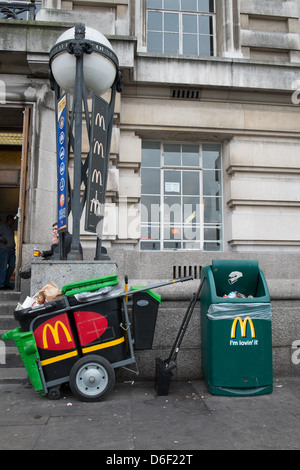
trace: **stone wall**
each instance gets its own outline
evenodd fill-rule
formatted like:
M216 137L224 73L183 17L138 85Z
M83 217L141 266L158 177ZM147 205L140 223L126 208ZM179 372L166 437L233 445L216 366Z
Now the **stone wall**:
M32 264L31 292L34 293L45 283L52 280L60 287L67 283L99 276L118 273L120 286L124 287L124 276L129 275L129 286L148 286L176 277L182 277L190 275L199 277L201 267L211 264L212 259L234 259L233 255L193 253L154 253L138 253L131 251L115 250L110 263L90 261L85 263L67 262L36 262ZM272 308L273 360L274 375L300 375L300 365L292 363L293 342L300 340L300 321L299 254L259 254L239 254L235 259L257 259L267 281L270 292ZM135 352L141 379L150 379L154 377L156 356L167 359L192 294L198 290L200 278L162 287L154 290L163 297L158 313L156 328L152 350L141 350ZM196 379L202 377L201 359L200 312L198 303L192 317L178 356L178 369L176 373L178 379ZM128 377L128 373L122 372L122 376Z

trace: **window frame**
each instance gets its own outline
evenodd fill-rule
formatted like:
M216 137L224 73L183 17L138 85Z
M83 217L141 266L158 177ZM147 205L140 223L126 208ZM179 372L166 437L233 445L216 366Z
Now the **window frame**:
M216 57L216 9L215 0L213 0L213 11L211 12L192 11L182 10L174 10L159 8L148 8L146 0L146 44L147 52L168 55L179 55L184 56L189 55L199 57ZM172 14L177 14L179 19L178 26L178 31L173 31L165 29L165 17ZM197 32L184 32L184 19L185 15L197 18L196 24L197 28ZM162 21L160 29L149 29L149 13L160 13ZM184 41L188 36L193 39L197 38L197 54L193 51L189 52L184 50ZM171 35L178 37L178 46L177 50L166 50L166 37ZM200 26L200 17L207 17L211 19L210 33L201 33ZM156 49L149 50L149 36L151 35L155 36L162 35L158 42L161 46ZM201 44L200 40L201 36L208 38L210 46L210 54L202 53L201 55Z
M142 144L141 183L141 218L140 251L171 251L176 250L185 251L198 250L204 252L223 251L223 234L224 230L223 189L222 148L220 143L203 142L199 143L169 142L163 142L144 140ZM199 193L184 194L182 182L189 171L198 175L199 187ZM181 164L178 165L177 155L176 160L172 166L165 163L165 148L170 145L180 146ZM155 151L160 152L159 162L150 162L143 166L143 149L150 144L156 145ZM182 156L189 153L182 151L188 147L198 147L198 165L183 165ZM219 210L215 210L220 220L210 221L205 220L205 204L214 200ZM214 168L204 167L204 154L206 150L219 152L215 162L219 159L219 166ZM180 220L167 220L165 216L170 214L173 208L175 213L176 203L167 205L166 201L169 196L169 201L180 198L180 207L176 206L180 211ZM204 178L205 174L210 176L215 173L211 181L216 184L218 189L215 194L204 194L205 182ZM176 183L175 178L166 190L165 183L169 183L165 178L167 172L176 172L179 177L180 183ZM215 230L215 239L209 239L204 235ZM186 233L197 234L195 238L185 238ZM154 186L151 187L155 173L160 182L155 181ZM152 176L145 180L145 175L152 172ZM146 191L142 190L148 181L148 187ZM164 237L167 229L169 230L169 237ZM170 237L172 228L174 232L174 238ZM149 186L153 192L146 192ZM190 202L184 204L183 200ZM208 249L209 245L213 248ZM149 206L151 201L153 205ZM195 217L196 221L192 222Z

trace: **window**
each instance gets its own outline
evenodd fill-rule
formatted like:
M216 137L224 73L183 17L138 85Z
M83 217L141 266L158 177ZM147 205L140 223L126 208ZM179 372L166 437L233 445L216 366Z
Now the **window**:
M205 56L212 56L214 53L214 40L213 36L214 26L214 0L147 0L147 48L148 52L169 54L179 54Z
M20 20L34 20L37 13L41 8L41 4L42 4L41 0L32 1L28 0L29 1L23 0L17 0L12 2L10 1L0 1L0 19L6 19L13 20L11 19Z
M141 250L191 250L216 251L222 250L222 211L221 150L219 144L203 144L199 145L150 142L144 141L142 147L141 182Z

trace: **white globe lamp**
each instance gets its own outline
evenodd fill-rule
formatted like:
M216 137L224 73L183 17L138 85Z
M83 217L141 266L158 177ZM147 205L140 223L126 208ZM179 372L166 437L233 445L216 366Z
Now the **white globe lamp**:
M83 53L83 72L85 85L88 92L94 91L100 95L104 94L112 85L115 79L118 67L118 60L109 41L101 32L89 27L85 27L85 34L84 41L91 46L91 52ZM76 72L76 58L75 53L70 53L70 48L69 44L74 40L75 34L75 26L65 31L57 40L50 53L50 66L55 80L62 89L70 93L74 92Z

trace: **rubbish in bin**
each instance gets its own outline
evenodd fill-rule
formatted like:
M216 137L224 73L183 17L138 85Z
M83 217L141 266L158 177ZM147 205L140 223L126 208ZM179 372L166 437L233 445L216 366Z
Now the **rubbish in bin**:
M195 306L200 294L204 282L204 278L201 282L197 292L193 294L184 317L180 328L172 348L169 356L165 361L160 358L156 358L155 384L155 388L158 396L168 395L171 379L173 375L173 371L177 366L176 361L180 346L189 323L192 314L194 310Z
M238 293L236 292L238 291L232 291L234 292L230 292L229 294L224 294L223 298L236 298Z
M223 298L246 298L246 295L243 294L239 292L235 291L233 291L228 294L225 294L224 293ZM252 298L254 296L248 296L248 298Z

